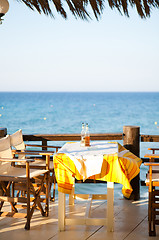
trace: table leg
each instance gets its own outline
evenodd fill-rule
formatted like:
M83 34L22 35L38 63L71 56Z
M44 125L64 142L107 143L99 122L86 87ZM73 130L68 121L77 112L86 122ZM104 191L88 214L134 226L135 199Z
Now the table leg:
M107 182L107 231L112 232L114 231L114 183L112 182Z
M74 205L74 196L75 190L75 186L73 186L72 189L71 194L69 194L69 205Z
M65 229L65 194L61 192L58 192L58 223L59 231L64 231Z

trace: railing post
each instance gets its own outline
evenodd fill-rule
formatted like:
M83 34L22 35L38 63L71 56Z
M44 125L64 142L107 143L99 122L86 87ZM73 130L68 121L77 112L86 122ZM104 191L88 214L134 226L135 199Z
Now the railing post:
M47 140L46 139L42 139L42 146L46 146L41 148L43 149L41 150L46 150L47 152L47 146L46 148L47 144ZM45 157L43 154L42 159L46 159L46 155Z
M0 127L0 138L5 137L7 134L7 128L4 128Z
M47 140L46 139L42 139L42 145L46 147L42 147L42 150L47 150Z
M123 129L123 146L137 156L140 157L140 127L138 126L124 126ZM132 178L131 184L133 191L129 199L138 200L140 199L140 178L139 173L133 180Z

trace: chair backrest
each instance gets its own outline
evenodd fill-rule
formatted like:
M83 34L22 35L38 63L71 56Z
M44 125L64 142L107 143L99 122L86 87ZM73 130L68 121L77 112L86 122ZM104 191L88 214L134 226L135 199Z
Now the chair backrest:
M5 137L0 139L0 158L13 158L13 156L10 144L10 137L8 136ZM11 163L10 162L6 162L0 161L0 173L3 173L8 172L9 168L11 167Z
M25 145L23 139L22 131L21 129L11 135L10 136L10 141L11 147L12 147L17 150L25 150ZM19 153L18 155L18 159L25 159L25 154L23 153Z
M11 146L12 146L17 150L25 150L25 145L23 139L22 131L21 129L11 135L10 136L10 140Z

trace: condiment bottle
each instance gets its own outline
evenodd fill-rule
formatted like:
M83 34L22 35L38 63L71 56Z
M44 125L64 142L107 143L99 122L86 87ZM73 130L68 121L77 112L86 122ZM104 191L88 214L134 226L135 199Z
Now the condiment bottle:
M90 135L89 131L88 122L86 125L85 138L85 146L90 146Z
M85 146L85 127L84 123L82 123L82 127L81 136L81 146Z

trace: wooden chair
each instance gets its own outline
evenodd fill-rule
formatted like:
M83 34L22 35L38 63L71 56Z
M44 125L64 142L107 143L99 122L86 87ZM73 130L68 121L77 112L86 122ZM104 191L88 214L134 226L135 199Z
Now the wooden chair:
M39 157L36 157L35 162L34 162L30 164L30 168L41 169L48 169L50 172L49 184L50 194L50 200L53 201L55 200L55 193L56 181L53 163L53 160L50 160L50 156L54 154L54 152L57 152L59 148L62 148L59 146L49 146L49 148L52 148L56 150L54 151L40 150L36 150L34 149L41 148L46 148L46 150L48 146L38 145L29 144L25 144L23 140L22 130L21 129L11 135L10 136L11 145L13 149L13 153L18 155L19 158L24 159L27 157L34 155L34 156L41 155L45 156L45 160L41 158L40 160ZM53 193L51 196L51 189L53 185ZM32 147L32 149L27 150L26 147Z
M151 154L156 154L156 151L159 151L159 148L149 148L147 149L153 152ZM158 172L159 174L159 166L152 166L153 173L154 172ZM153 160L151 159L151 161L155 161ZM154 155L152 155L152 156L153 156ZM156 156L156 158L157 158L157 157Z
M154 160L159 158L159 155L152 153L154 154L147 154L143 157L149 158L150 160L150 162L148 162L144 163L145 166L149 166L149 170L146 177L146 186L150 187L149 188L149 199L148 212L149 230L149 236L156 236L156 225L159 225L159 188L158 190L159 184L159 162L154 162L156 161Z
M1 187L0 196L0 217L23 217L27 219L25 225L25 229L28 230L30 229L30 224L31 218L35 209L38 208L43 216L48 216L49 212L49 195L48 182L49 172L48 170L44 170L30 169L30 163L35 160L29 159L14 159L13 157L12 150L10 144L10 139L8 135L7 137L0 139L0 189ZM25 192L25 195L20 197L14 197L14 191L11 191L11 189L15 184L21 190ZM40 195L45 181L46 185L46 193L45 206L42 206L41 197ZM4 205L4 202L9 202L11 206L11 212L1 212ZM19 203L26 204L27 212L23 213L18 212ZM15 163L20 163L26 164L26 168L20 168L14 167ZM33 185L38 180L38 187Z

